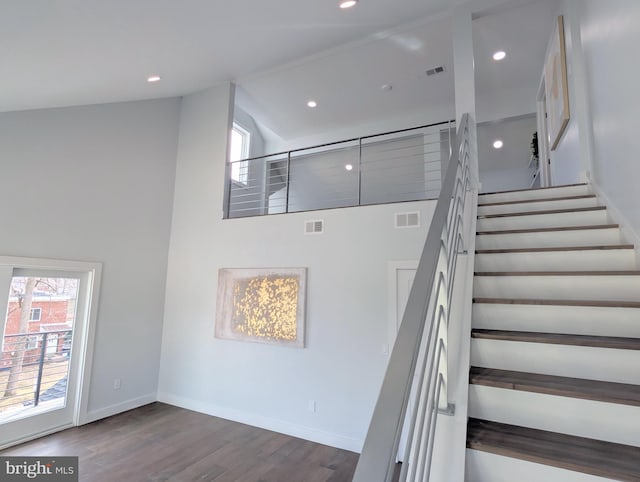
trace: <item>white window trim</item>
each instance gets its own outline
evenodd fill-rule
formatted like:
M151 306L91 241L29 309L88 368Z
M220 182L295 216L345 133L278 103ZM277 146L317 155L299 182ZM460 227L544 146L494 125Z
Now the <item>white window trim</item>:
M95 330L99 301L102 267L102 263L17 257L7 256L0 256L0 277L6 277L10 283L14 268L65 271L80 273L87 277L87 293L84 302L86 310L88 308L86 324L82 329L78 328L76 335L82 338L81 349L81 375L79 379L78 395L74 409L73 424L77 426L93 421L99 418L88 411L89 393L90 388L95 340ZM3 302L8 306L9 293L0 293L0 306ZM0 316L0 334L4 332L4 321Z
M240 158L231 164L230 175L233 182L243 185L248 185L248 161L237 162L249 158L250 154L251 135L250 131L238 123L233 121L232 132L235 131L239 133L242 137L242 142ZM237 166L237 168L234 173L234 166ZM230 158L230 164L232 161Z
M30 318L29 321L32 322L40 322L42 318L42 308L36 307L38 308L31 308ZM38 314L37 318L33 317L36 312Z

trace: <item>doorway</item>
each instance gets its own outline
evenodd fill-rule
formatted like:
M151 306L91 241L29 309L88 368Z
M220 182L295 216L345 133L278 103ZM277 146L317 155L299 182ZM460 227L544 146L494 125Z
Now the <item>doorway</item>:
M0 321L1 346L0 357L0 448L18 443L81 423L86 413L96 308L101 265L96 263L42 260L26 258L0 257L0 311L4 307L5 316Z
M417 260L410 261L396 261L388 263L388 285L389 289L388 328L389 347L393 347L404 313L417 268L418 264ZM407 444L409 434L408 417L405 417L405 422L403 426L397 453L396 462L400 462L404 461ZM415 401L416 395L413 388L412 390L407 408L407 413L411 413L415 405ZM417 385L414 377L413 383L413 387Z

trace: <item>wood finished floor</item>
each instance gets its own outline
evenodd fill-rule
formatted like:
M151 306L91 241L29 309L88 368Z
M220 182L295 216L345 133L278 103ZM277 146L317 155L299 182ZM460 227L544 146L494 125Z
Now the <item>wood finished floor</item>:
M168 481L177 482L200 481L231 482L334 482L351 481L359 454L326 446L160 403L153 403L140 408L80 427L70 429L1 451L0 455L41 456L79 455L80 482L144 481Z

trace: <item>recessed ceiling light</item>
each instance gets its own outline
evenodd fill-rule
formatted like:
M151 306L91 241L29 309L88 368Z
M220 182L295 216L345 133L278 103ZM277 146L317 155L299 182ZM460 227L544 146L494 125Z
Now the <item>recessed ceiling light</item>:
M499 149L503 147L504 144L503 141L498 139L494 141L493 146L495 149Z
M353 170L353 165L351 164L346 164L345 167L346 170L349 171Z
M350 8L356 5L357 1L358 0L341 0L339 4L339 5L341 9L345 9Z
M309 100L307 103L307 105L309 108L313 108L317 107L317 102L313 100Z
M506 52L502 51L498 51L493 54L493 59L497 61L503 60L506 56Z
M147 77L147 82L152 83L157 82L161 80L161 77L158 75L151 75Z

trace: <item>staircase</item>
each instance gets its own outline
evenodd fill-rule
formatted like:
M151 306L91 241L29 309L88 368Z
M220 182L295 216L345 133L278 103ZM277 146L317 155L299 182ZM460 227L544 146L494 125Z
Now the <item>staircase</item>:
M479 195L475 269L466 472L468 482L533 482L640 481L640 274L633 245L624 243L619 229L587 184L552 188Z

